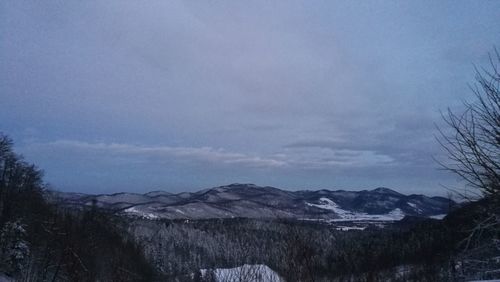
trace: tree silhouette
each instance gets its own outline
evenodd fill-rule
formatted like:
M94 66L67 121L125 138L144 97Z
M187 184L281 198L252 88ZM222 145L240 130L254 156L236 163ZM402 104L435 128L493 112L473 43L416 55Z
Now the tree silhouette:
M500 82L500 72L498 68L500 64L500 54L495 49L495 55L490 57L491 69L476 68L476 82L471 88L477 100L471 103L464 102L465 110L460 113L455 113L449 109L442 115L450 130L440 130L439 142L447 153L449 162L441 164L444 168L456 174L466 181L468 186L479 190L481 195L497 200L500 196L500 92L499 88Z

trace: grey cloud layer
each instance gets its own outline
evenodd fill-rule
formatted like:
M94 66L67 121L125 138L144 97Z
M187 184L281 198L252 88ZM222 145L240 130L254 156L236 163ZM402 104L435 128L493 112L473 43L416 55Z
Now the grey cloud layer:
M225 150L208 147L181 147L159 146L142 146L119 143L93 143L71 140L59 140L54 142L44 143L34 143L27 146L28 151L49 150L55 154L63 155L74 154L85 154L89 153L96 159L104 159L115 158L132 163L139 161L156 162L160 164L171 163L182 163L188 161L195 165L230 165L251 168L267 168L267 169L292 167L302 169L307 169L335 167L367 167L379 165L390 165L393 161L389 156L381 155L371 151L335 150L300 150L289 150L266 157L241 153L229 152Z
M188 188L221 184L226 181L244 181L295 187L312 185L316 187L393 185L402 190L436 188L450 179L436 171L432 158L441 151L433 140L435 122L439 122L439 110L456 104L470 96L466 84L473 76L472 63L482 65L495 42L491 35L500 33L495 13L500 7L496 2L385 2L355 3L351 1L203 1L197 2L175 1L68 1L50 2L6 0L0 3L0 81L0 129L13 137L28 157L46 169L48 179L62 190L82 182L87 190L108 187L135 190L150 182L168 189L176 184ZM151 167L163 163L162 170ZM146 144L169 144L165 146L151 146Z

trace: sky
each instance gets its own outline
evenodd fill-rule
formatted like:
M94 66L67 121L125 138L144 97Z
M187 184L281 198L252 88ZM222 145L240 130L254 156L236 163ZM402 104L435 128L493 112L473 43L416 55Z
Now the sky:
M232 183L252 183L288 189L335 189L358 190L385 186L404 193L444 194L447 187L461 187L456 177L440 169L435 160L443 158L443 152L435 140L436 126L442 125L440 112L450 107L458 111L462 102L473 97L468 85L474 83L474 66L488 66L488 54L500 45L500 1L24 1L6 0L0 2L0 131L14 139L15 150L44 170L46 180L53 189L91 193L108 193L122 191L142 192L159 189L173 192L190 191Z

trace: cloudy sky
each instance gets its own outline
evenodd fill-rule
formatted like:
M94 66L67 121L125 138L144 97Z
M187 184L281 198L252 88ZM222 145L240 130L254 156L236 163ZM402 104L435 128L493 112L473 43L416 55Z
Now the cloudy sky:
M253 183L291 189L367 189L384 186L408 193L443 194L443 186L459 185L454 177L438 169L433 157L440 157L441 151L434 139L436 123L440 123L439 111L450 107L459 109L461 101L472 97L467 85L474 80L473 65L487 66L489 52L500 45L500 1L150 1L12 1L0 2L0 131L14 139L17 151L44 169L47 181L56 189L97 193L162 189L170 191L193 190L236 182Z

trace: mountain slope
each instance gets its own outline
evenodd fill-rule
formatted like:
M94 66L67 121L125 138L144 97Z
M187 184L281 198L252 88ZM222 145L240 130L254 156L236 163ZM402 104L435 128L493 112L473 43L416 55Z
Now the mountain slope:
M232 184L224 186L207 189L192 193L187 192L176 194L160 191L149 192L145 194L127 193L119 193L107 195L91 195L68 193L52 192L51 197L73 206L88 206L94 204L100 207L131 216L137 216L152 219L162 218L173 219L194 219L242 217L251 218L276 218L317 219L335 221L356 221L361 220L372 221L400 220L406 215L427 217L446 214L449 208L454 202L442 197L429 197L422 195L405 195L387 188L379 188L369 191L332 191L328 190L308 191L287 191L272 187L262 187L251 184Z

